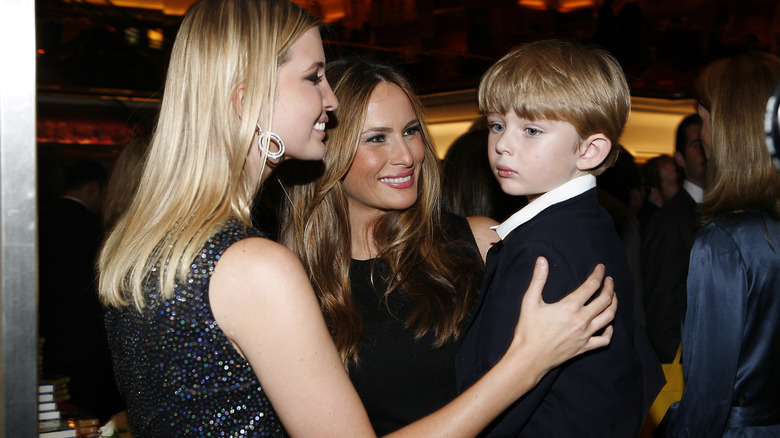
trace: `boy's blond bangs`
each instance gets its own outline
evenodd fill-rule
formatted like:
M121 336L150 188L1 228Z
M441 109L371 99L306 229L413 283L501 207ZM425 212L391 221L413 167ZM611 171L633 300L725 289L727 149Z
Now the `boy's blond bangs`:
M519 117L531 120L552 120L570 122L576 129L581 139L601 131L616 144L628 117L630 106L630 94L623 72L616 60L605 51L561 40L530 43L510 52L490 68L481 80L478 93L480 111L485 114L493 113L504 114L511 108Z

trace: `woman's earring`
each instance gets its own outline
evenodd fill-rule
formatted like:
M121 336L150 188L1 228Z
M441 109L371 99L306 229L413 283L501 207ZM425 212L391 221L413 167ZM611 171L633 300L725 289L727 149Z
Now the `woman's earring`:
M269 131L263 131L259 124L256 124L259 135L258 140L258 147L265 151L268 158L275 159L279 159L284 155L285 151L285 145L281 137L277 134L273 132ZM264 148L261 141L264 136L268 136L270 140L278 145L278 151L273 152L266 148Z

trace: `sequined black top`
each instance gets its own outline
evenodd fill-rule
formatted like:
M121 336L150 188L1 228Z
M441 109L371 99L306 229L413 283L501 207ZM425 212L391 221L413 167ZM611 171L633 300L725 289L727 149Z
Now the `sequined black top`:
M136 438L192 436L202 437L287 436L249 363L238 354L216 322L209 303L209 284L212 272L222 253L231 245L245 238L260 235L256 229L246 229L236 221L230 221L208 240L192 265L186 280L176 284L173 298L165 301L160 300L156 268L151 274L146 284L146 306L141 314L132 306L108 309L105 321L119 388L126 402L131 431Z

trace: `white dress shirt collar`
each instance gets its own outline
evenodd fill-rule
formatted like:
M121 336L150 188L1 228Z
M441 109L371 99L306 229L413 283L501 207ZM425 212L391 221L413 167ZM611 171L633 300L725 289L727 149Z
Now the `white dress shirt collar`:
M589 174L575 178L552 190L542 195L511 216L500 225L492 227L497 233L502 240L515 229L533 218L548 207L575 197L597 186L595 176Z
M693 199L697 204L701 203L703 199L704 192L702 188L697 185L686 179L683 184L683 187Z

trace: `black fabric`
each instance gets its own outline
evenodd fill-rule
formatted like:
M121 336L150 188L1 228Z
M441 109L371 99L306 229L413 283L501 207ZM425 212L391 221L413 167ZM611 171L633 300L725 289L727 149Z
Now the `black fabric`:
M208 240L193 262L187 278L176 282L172 298L165 300L161 297L158 278L159 264L149 273L145 290L146 307L140 312L133 307L111 308L106 312L105 322L120 391L127 401L127 413L131 431L136 438L187 436L207 437L246 436L281 437L287 435L251 366L238 352L216 322L210 306L209 288L212 272L222 254L233 244L245 238L262 236L256 229L244 227L233 219Z
M483 434L492 437L637 437L646 408L660 389L660 365L651 350L642 328L637 326L633 318L633 279L626 260L625 250L616 233L611 218L597 203L594 189L547 208L532 219L517 228L488 254L488 265L474 317L458 344L456 367L458 387L462 392L491 368L503 355L511 342L518 317L523 294L530 282L536 258L541 255L549 260L550 271L543 295L546 302L556 302L577 288L589 275L597 263L605 263L607 274L614 278L619 304L617 314L613 323L614 333L610 346L576 357L550 372L532 389L500 416Z
M350 369L350 377L366 408L374 429L380 436L398 429L437 410L456 396L453 360L454 342L437 349L432 348L433 333L429 333L418 341L414 341L414 328L406 329L404 323L413 310L412 302L405 294L396 292L389 295L386 306L381 297L387 289L388 264L379 258L365 261L352 260L350 271L353 298L365 323L363 338L359 346L360 366ZM475 253L474 269L484 269L466 220L452 215L447 231L452 233L453 238L467 242ZM370 284L373 266L374 285Z
M650 340L662 363L671 363L681 341L681 322L685 314L687 293L686 286L690 253L698 227L697 204L685 189L681 190L658 210L648 222L642 237L641 250L641 260L644 307L646 314L645 323Z
M39 319L40 335L43 339L42 360L43 377L69 377L68 387L70 403L106 421L114 414L125 408L115 384L108 345L103 325L103 310L98 297L95 262L102 236L102 229L98 216L90 211L81 202L67 198L60 198L49 207L41 212L39 220Z

